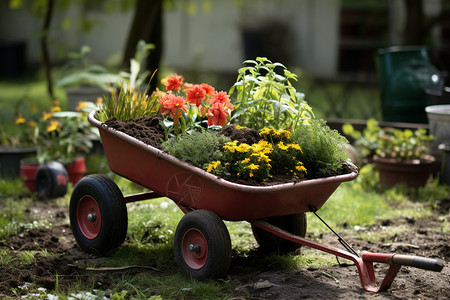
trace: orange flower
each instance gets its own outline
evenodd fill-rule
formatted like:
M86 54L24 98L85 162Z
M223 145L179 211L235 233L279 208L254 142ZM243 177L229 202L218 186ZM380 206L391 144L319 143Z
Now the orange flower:
M206 95L212 95L215 91L214 87L211 86L205 83L202 83L201 86L205 91L206 93Z
M167 78L164 83L167 91L176 90L180 91L182 83L183 79L180 75L179 77L176 73Z
M201 104L201 101L206 99L206 90L200 85L194 85L191 89L187 90L187 102L191 104L195 104L198 108Z
M181 110L183 110L187 112L186 102L184 98L180 96L176 96L172 94L168 94L161 98L157 100L163 105L161 107L160 105L160 110L163 115L169 114L174 118L179 118L181 115Z
M216 92L212 95L211 100L210 99L211 104L217 103L221 103L226 107L232 110L234 109L234 107L231 103L229 97L229 96L226 92L220 91L222 92Z
M217 125L224 126L227 122L227 115L229 108L224 105L224 104L219 102L215 102L208 111L208 125Z

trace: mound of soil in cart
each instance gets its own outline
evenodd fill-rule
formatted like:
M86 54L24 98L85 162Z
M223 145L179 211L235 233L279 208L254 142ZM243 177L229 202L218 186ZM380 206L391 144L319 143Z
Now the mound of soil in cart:
M448 207L444 211L440 205L441 210L436 210L435 214L425 219L400 218L381 222L364 230L369 235L382 231L392 226L402 226L404 230L388 241L369 242L345 233L341 234L355 249L376 252L409 254L441 259L446 263L444 269L439 273L407 267L402 268L388 291L377 294L367 292L361 288L356 268L352 265L347 265L319 268L290 269L279 265L268 264L265 256L256 249L245 256L234 253L227 279L231 284L223 284L224 291L236 299L450 299L450 270L449 265L450 257L449 234L441 230L442 220L448 217ZM0 298L16 298L36 292L36 286L45 288L48 292L58 286L59 291L66 292L82 285L105 291L113 287L116 281L128 280L132 282L137 273L147 273L156 278L174 270L134 269L122 272L100 271L87 272L81 270L76 266L101 266L104 259L84 253L77 247L69 226L66 214L68 207L60 207L44 202L32 202L26 212L32 219L37 216L46 218L54 225L50 228L39 228L30 230L22 235L10 236L0 242L0 251L13 252L14 258L8 263L3 256L0 266ZM332 233L319 236L306 236L322 243L341 248ZM27 264L19 263L19 258L25 255L27 251L35 251L34 260ZM376 264L376 274L379 279L383 278L386 270L384 265ZM189 296L183 299L200 299L201 295ZM156 262L148 261L146 266L156 266ZM308 251L305 246L302 251Z
M145 116L137 119L133 119L126 121L122 121L115 118L106 121L105 124L112 128L125 133L147 144L156 148L161 148L161 144L165 137L165 132L161 125L160 126L161 117L157 116Z

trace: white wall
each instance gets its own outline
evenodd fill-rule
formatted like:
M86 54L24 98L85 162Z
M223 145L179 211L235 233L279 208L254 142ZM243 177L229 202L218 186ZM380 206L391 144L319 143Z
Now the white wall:
M335 74L337 66L338 44L339 0L244 0L244 7L236 5L235 1L223 0L212 1L212 6L210 12L201 12L202 0L197 0L200 10L192 15L185 10L165 10L164 15L164 35L163 61L165 65L177 68L186 68L191 67L223 71L234 71L241 66L243 55L243 45L240 32L244 26L255 26L273 19L284 21L295 34L289 44L294 54L293 63L309 73L324 76L331 76ZM101 62L121 53L124 47L132 16L132 11L124 13L94 13L99 19L98 25L88 34L76 30L76 24L71 24L70 30L60 30L60 23L66 14L70 14L72 20L82 13L79 9L73 8L68 12L56 14L52 27L51 39L53 59L57 59L58 45L64 45L74 50L85 44L93 48L89 58ZM7 1L0 1L0 40L26 39L28 43L27 61L39 61L40 55L38 35L41 21L23 10L13 12L7 8Z

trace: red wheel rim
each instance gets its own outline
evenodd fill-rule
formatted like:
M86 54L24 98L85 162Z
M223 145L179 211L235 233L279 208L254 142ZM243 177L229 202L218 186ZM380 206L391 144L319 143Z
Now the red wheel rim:
M92 197L88 195L84 195L80 200L77 207L77 221L79 228L84 236L88 239L93 239L97 237L100 231L101 227L101 214L100 209L96 200Z
M195 228L191 228L185 232L182 241L181 249L184 260L189 267L193 269L201 269L205 265L208 255L208 249L207 242L205 236L201 232L201 231Z

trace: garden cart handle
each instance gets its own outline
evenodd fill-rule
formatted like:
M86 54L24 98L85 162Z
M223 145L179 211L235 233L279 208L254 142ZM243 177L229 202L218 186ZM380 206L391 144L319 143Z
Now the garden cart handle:
M432 271L440 272L443 268L444 264L441 260L409 255L395 254L391 254L371 253L365 252L362 256L363 261L377 262L384 263L400 265L409 266Z
M407 255L395 254L392 258L392 263L408 266L410 266L422 269L427 270L438 272L439 272L443 269L444 265L444 264L441 260L429 258Z

